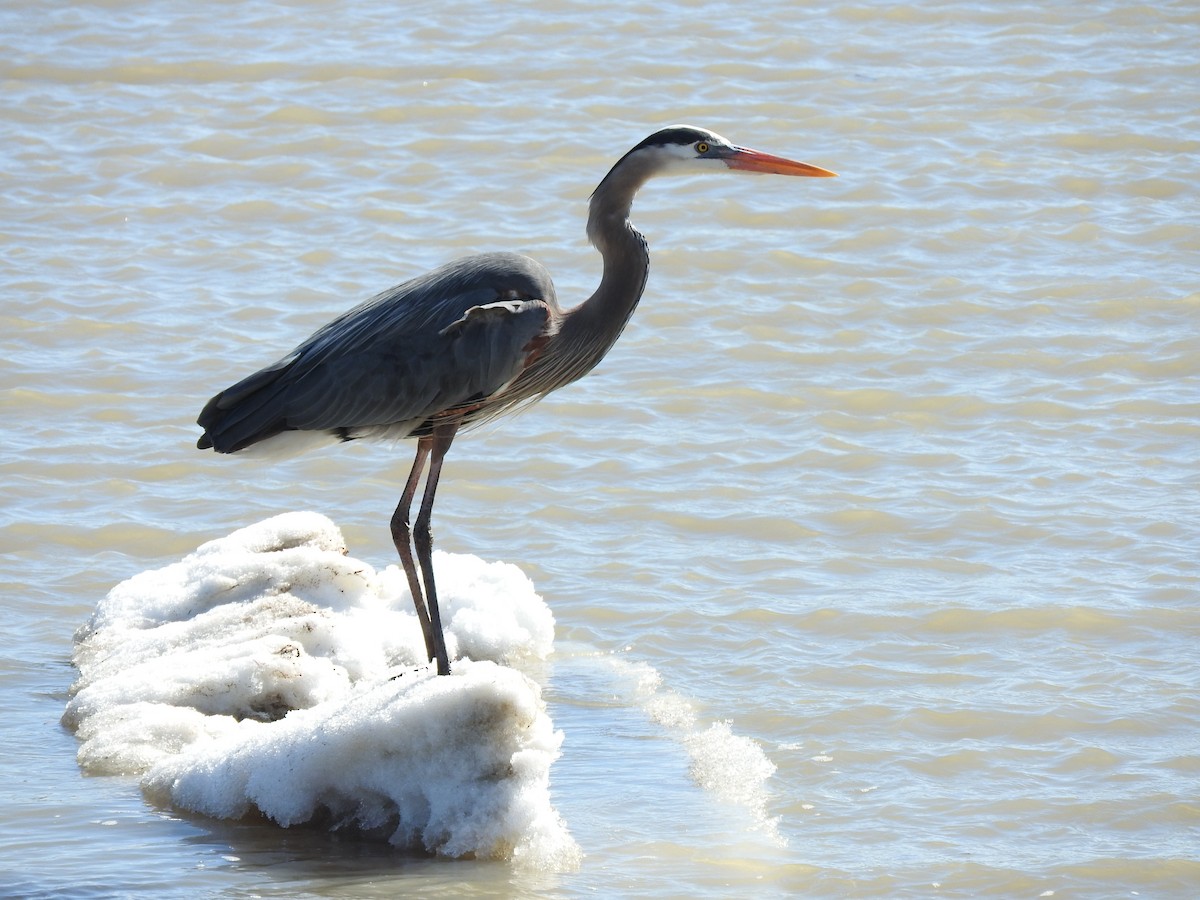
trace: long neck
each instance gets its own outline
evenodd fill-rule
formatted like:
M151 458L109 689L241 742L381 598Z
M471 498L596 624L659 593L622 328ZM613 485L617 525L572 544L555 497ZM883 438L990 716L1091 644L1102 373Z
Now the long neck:
M590 298L565 312L555 343L563 361L569 360L569 377L561 383L581 377L598 363L617 340L633 313L644 291L649 269L649 255L646 240L628 221L634 195L652 172L627 157L615 166L597 188L591 198L587 232L590 240L603 257L603 272L600 284Z

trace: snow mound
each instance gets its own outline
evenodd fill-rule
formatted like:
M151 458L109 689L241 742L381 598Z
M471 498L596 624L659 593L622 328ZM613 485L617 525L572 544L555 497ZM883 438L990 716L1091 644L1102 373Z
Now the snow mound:
M260 814L284 827L305 823L384 836L394 844L450 857L504 858L537 868L564 870L578 865L580 851L550 802L549 773L561 745L534 681L507 665L548 655L553 645L554 618L525 575L513 566L466 556L434 554L452 675L439 678L425 661L424 643L403 574L395 565L380 572L348 555L336 525L314 513L289 513L253 525L202 546L175 564L136 575L112 589L78 633L73 661L80 672L63 719L82 741L77 759L89 774L137 774L149 798L220 819Z

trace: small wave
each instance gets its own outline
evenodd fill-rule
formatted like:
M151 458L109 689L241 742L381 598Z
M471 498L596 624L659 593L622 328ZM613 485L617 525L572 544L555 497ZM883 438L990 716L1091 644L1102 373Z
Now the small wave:
M748 737L736 734L730 721L706 721L696 714L693 702L672 689L663 686L660 674L649 664L608 656L614 675L628 684L631 696L652 720L682 745L689 759L689 775L694 782L720 802L743 808L750 818L750 827L778 846L786 846L786 839L780 834L778 817L770 816L767 809L770 798L768 783L776 768L758 743Z

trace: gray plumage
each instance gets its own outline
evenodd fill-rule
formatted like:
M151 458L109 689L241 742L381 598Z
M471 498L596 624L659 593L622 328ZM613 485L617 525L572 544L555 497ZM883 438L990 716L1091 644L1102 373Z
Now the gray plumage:
M676 125L648 136L620 159L592 194L586 233L603 258L602 281L588 301L566 310L560 309L549 273L539 263L518 254L494 253L460 259L379 294L331 321L283 358L215 395L197 418L204 431L196 446L230 454L260 443L282 442L307 433L322 433L343 441L365 437L418 438L417 456L390 526L424 630L428 654L443 675L449 672L432 571L430 517L443 458L458 430L504 413L583 376L601 360L620 335L642 296L650 264L646 242L628 221L634 194L649 178L659 174L724 169L792 175L829 176L828 170L739 147L708 130ZM430 462L422 504L412 533L408 513L427 458ZM418 580L411 549L416 549L422 578Z
M413 437L428 433L433 418L454 416L462 425L498 413L519 400L501 390L520 374L541 337L552 335L561 316L549 274L536 261L514 254L487 254L458 260L371 298L332 321L282 359L221 392L206 405L197 422L206 429L197 446L229 454L288 431L324 431L343 440L364 437Z

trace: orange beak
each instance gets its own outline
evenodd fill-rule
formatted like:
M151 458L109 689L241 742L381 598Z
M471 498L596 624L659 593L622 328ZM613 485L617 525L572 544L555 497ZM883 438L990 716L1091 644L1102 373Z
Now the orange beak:
M751 149L738 147L724 160L729 168L748 172L813 177L836 177L836 173L820 167L776 156Z

